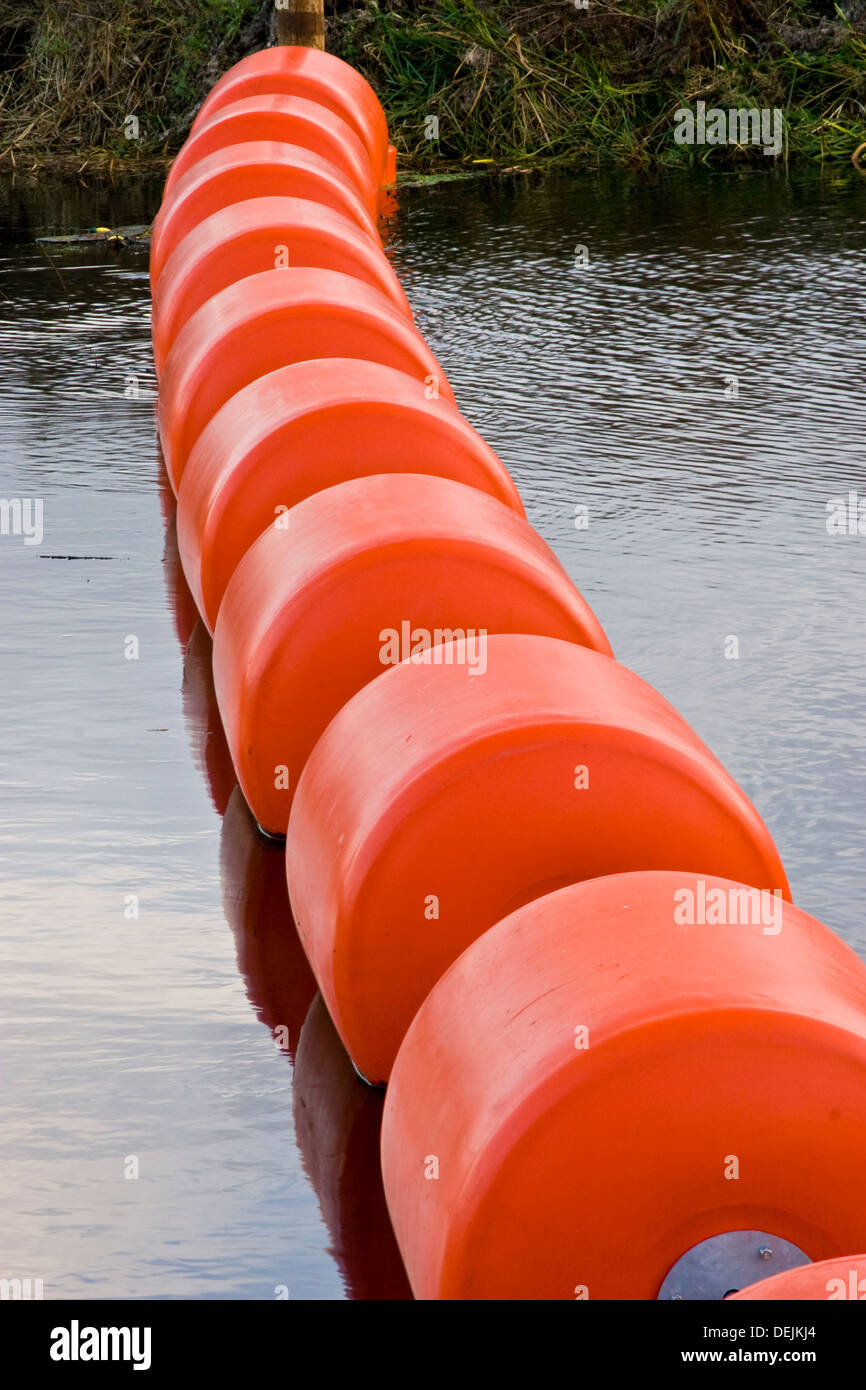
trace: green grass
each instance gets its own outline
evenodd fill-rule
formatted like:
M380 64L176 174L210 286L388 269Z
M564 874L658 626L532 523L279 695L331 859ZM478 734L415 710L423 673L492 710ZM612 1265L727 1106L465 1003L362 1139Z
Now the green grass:
M560 4L476 4L463 0L393 6L385 1L347 11L339 23L341 52L365 72L382 96L398 149L416 168L434 167L441 162L491 158L499 164L561 163L592 167L616 162L641 167L687 163L761 163L767 160L757 148L677 146L673 140L673 113L704 99L709 107L781 107L787 120L787 159L846 160L866 138L866 5L854 6L850 21L836 6L799 3L675 0L671 3L592 3L586 12ZM439 117L439 142L425 138L425 117Z
M827 0L593 0L585 11L559 0L533 4L487 0L326 0L328 46L364 71L383 101L402 166L429 173L486 159L501 167L565 164L586 168L619 163L639 169L698 162L711 165L770 164L759 148L725 146L677 146L673 139L674 112L681 106L782 108L786 124L785 160L845 162L866 139L866 0L846 0L846 10ZM216 77L249 49L265 46L270 6L260 0L30 0L0 0L0 160L37 162L44 158L134 160L172 154L182 143L198 105ZM139 140L124 138L124 123L131 114L139 118ZM439 120L439 140L426 138L427 119Z

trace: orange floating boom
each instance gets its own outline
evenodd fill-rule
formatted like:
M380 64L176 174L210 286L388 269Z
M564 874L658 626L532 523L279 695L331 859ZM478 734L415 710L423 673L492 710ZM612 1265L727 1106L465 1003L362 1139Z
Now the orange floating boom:
M321 50L281 45L243 60L214 86L169 174L150 257L161 443L177 508L178 550L195 602L214 637L215 690L235 768L255 817L270 834L288 830L284 862L301 939L329 1012L357 1069L388 1088L381 1152L388 1204L415 1295L421 1298L866 1298L866 1245L866 1218L854 1186L836 1181L866 1158L866 967L826 928L793 906L780 856L754 806L663 696L615 661L598 621L527 519L508 471L458 411L449 382L419 334L375 226L380 193L396 174L382 106L360 74ZM344 1102L305 1127L304 1140L334 1232L345 1229L342 1170L329 1162L332 1125L354 1134L355 1107L318 1002L310 1012L298 1071L316 1078L323 1057ZM255 912L278 902L270 858L261 892L236 790L225 823L241 965L260 959ZM188 649L188 693L213 723L207 635L198 627ZM313 982L301 972L301 995L250 983L251 998L300 1018ZM180 570L169 548L180 633L193 626ZM221 808L230 784L203 749ZM275 938L259 963L291 961Z
M483 683L488 634L531 631L611 653L601 626L554 556L526 520L478 490L450 480L418 474L386 474L355 479L317 493L274 521L245 554L228 586L214 633L214 680L223 723L240 782L257 823L270 834L285 834L294 793L308 758L325 727L355 693L412 650L467 633L476 634L478 652L474 677Z
M471 675L473 652L457 642L422 654L420 664L403 663L364 687L334 718L311 754L294 797L287 839L287 879L301 938L339 1033L360 1072L371 1082L386 1082L397 1050L414 1014L443 971L472 941L514 908L567 882L633 869L668 869L724 875L790 897L782 863L768 831L746 796L683 719L653 688L608 656L546 636L492 635L486 641L484 674Z
M398 279L378 245L353 220L316 202L292 197L261 197L239 202L206 218L180 242L169 257L153 295L152 315L154 356L159 373L180 331L198 309L220 292L249 276L269 270L318 267L351 275L381 292L408 321L412 320L411 309Z
M164 201L154 222L150 246L150 275L152 292L157 287L164 265L176 246L211 215L253 197L290 196L313 200L354 220L380 246L375 218L349 177L328 160L308 149L278 141L254 141L223 147L200 161L177 181L172 198Z
M453 395L440 365L413 326L385 295L355 277L332 270L297 268L291 271L272 269L237 282L210 298L184 325L167 358L160 386L159 429L166 465L173 488L177 492L189 454L202 430L229 398L260 376L293 362L321 358L354 356L403 370L453 403Z
M444 477L478 488L523 517L522 504L507 469L449 399L436 395L417 377L378 363L344 357L294 363L262 376L229 398L201 433L189 457L178 496L178 538L185 574L206 623L213 628L226 586L246 552L262 532L309 495L351 479L377 473L416 473Z
M683 870L601 877L543 896L510 915L474 942L444 975L421 1006L399 1051L386 1098L381 1155L389 1209L415 1296L424 1299L656 1299L670 1268L690 1249L720 1233L754 1230L796 1245L807 1259L821 1260L866 1244L866 1212L857 1185L839 1181L838 1174L862 1171L866 1156L866 966L828 929L789 903L749 905L747 885ZM686 920L703 892L727 917L726 925ZM717 1298L739 1283L733 1270Z

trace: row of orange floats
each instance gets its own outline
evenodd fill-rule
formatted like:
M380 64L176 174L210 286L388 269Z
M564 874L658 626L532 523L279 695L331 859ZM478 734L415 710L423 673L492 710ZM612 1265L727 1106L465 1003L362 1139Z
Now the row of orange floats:
M387 1086L381 1162L389 1213L416 1298L721 1298L773 1276L743 1297L819 1297L821 1261L866 1273L866 1220L856 1180L866 1153L866 967L829 929L794 907L779 853L753 805L688 725L656 691L615 660L602 627L550 550L530 526L508 471L460 413L441 367L421 337L377 234L377 197L395 173L383 112L369 85L349 66L321 51L277 47L244 59L215 85L171 171L152 239L153 332L162 448L176 500L179 558L212 642L215 691L237 777L256 822L270 836L285 836L288 888L303 947L344 1047L364 1079Z

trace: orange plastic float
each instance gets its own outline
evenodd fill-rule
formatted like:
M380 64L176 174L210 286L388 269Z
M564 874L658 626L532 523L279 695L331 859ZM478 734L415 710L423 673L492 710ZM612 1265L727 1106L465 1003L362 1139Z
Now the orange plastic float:
M611 654L600 624L550 550L527 521L478 490L450 480L416 474L363 477L317 493L274 522L247 551L226 590L214 637L214 685L237 776L257 823L270 834L285 834L292 797L309 754L330 720L361 687L410 654L457 635L474 641L473 664L459 671L461 680L484 685L487 634L513 631L545 634Z
M344 173L373 207L380 180L359 137L342 118L318 103L298 97L276 95L255 97L237 101L218 110L189 137L175 159L166 181L163 197L170 198L180 178L204 158L222 148L247 141L279 141L307 148L328 160Z
M189 453L199 434L224 402L256 378L295 361L341 356L359 357L403 370L453 402L453 394L438 362L408 319L379 291L352 276L330 270L298 268L289 272L273 269L248 277L213 296L185 323L166 361L159 395L159 426L166 467L176 493Z
M378 206L382 209L388 209L392 204L393 189L397 179L397 152L395 146L389 144L386 160L382 186L378 200Z
M797 1267L751 1285L731 1295L731 1301L866 1301L866 1254L857 1254Z
M221 110L239 100L274 95L298 96L318 103L344 120L362 141L373 169L384 177L389 146L386 118L375 92L358 71L334 55L319 50L287 45L273 47L247 56L226 72L212 88L195 118L191 130L193 136Z
M468 671L472 651L460 643L422 654L419 664L402 664L365 687L333 718L307 763L295 795L287 839L287 879L301 939L338 1030L359 1071L371 1082L385 1081L410 1020L442 972L472 940L517 906L568 882L626 870L670 867L724 874L789 897L785 874L770 835L745 794L667 701L633 673L605 655L548 636L491 635L486 641L486 671L473 678ZM226 720L219 675L217 694Z
M266 197L247 200L213 214L187 235L170 256L153 296L152 330L156 370L161 373L166 357L181 328L201 305L225 288L246 277L276 268L320 267L352 275L382 292L411 322L412 310L398 279L382 249L350 219L320 204L299 198Z
M261 197L298 197L326 206L352 220L378 248L380 244L375 218L348 177L327 160L303 148L271 141L255 141L220 149L198 163L177 181L172 197L163 202L154 222L150 246L150 276L152 293L156 288L167 260L181 241L212 215L238 203Z
M855 954L819 922L787 903L743 907L750 893L744 884L683 871L631 873L573 885L524 906L474 942L433 989L405 1036L387 1092L382 1141L383 1174L389 1209L415 1296L422 1299L633 1299L723 1297L779 1245L800 1264L866 1244L866 1211L857 1184L840 1179L866 1163L866 970ZM707 1262L697 1261L696 1293L690 1286L689 1253L702 1254L711 1240L718 1243L714 1293L706 1288Z
M279 516L313 493L355 477L388 472L416 472L448 477L483 490L523 516L519 495L504 465L451 402L431 395L420 379L375 362L334 358L294 363L257 378L227 401L203 430L189 456L178 496L178 535L184 568L200 610L211 631L228 581L253 541Z

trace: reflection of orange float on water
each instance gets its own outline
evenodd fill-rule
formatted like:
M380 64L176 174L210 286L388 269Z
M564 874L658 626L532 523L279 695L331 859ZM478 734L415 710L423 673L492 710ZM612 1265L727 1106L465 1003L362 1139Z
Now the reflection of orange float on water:
M338 271L355 277L383 293L401 313L411 320L411 309L397 277L380 248L350 219L317 203L294 197L259 197L240 202L205 219L176 248L167 261L153 296L152 312L154 356L158 372L184 324L198 308L217 293L245 277L275 268L314 267Z
M282 849L263 840L256 830L239 787L235 786L224 817L220 840L220 870L224 912L235 939L239 970L243 977L249 1001L273 1039L275 1046L294 1060L303 1022L317 988L297 935L286 888Z
M379 216L386 224L386 234L383 239L386 245L388 244L388 223L395 219L399 211L399 204L393 187L386 187L379 191L377 206Z
M366 1085L352 1068L320 995L316 995L303 1026L296 1057L293 1090L295 1133L302 1159L318 1199L346 1289L352 1298L362 1300L408 1299L412 1296L389 1219L382 1184L379 1145L383 1097Z
M162 376L159 405L160 437L171 482L177 492L189 453L206 424L229 398L258 377L293 362L318 358L357 357L383 363L416 377L421 383L430 380L440 395L453 402L453 395L441 368L409 320L382 293L354 277L332 270L300 268L286 270L272 269L243 279L210 298L185 324L168 355Z
M297 362L260 377L230 398L201 433L190 454L178 496L178 536L185 570L203 617L212 629L227 582L257 537L295 505L320 490L369 474L410 473L438 475L478 488L523 515L522 504L508 472L495 454L450 401L432 394L421 379L378 363L343 358Z
M194 627L184 652L182 695L184 716L194 761L205 777L215 809L220 816L224 814L231 795L237 785L237 779L221 721L212 675L212 639L200 619Z
M177 637L181 648L185 648L199 620L196 604L186 580L182 566L178 549L178 537L175 519L173 515L166 526L164 547L162 560L167 591Z
M446 479L414 474L388 474L356 479L314 494L275 522L250 547L228 585L214 634L214 677L221 715L240 782L258 824L270 834L285 834L294 790L316 741L339 710L361 687L414 650L449 639L455 633L472 635L478 648L469 677L483 681L488 635L504 632L538 633L611 653L601 626L548 547L524 519L480 491Z
M852 951L822 925L781 899L751 900L746 884L668 870L621 875L575 884L525 905L475 941L436 985L418 1012L399 1051L386 1098L382 1153L388 1204L415 1295L420 1298L655 1299L678 1260L681 1285L663 1296L688 1298L688 1252L713 1237L727 1250L723 1233L755 1232L799 1248L798 1264L866 1244L866 1208L855 1185L838 1181L839 1173L861 1171L866 1158L866 969ZM717 1272L716 1299L743 1283L737 1259ZM713 924L690 921L699 902L713 903Z
M862 1301L866 1300L866 1254L856 1254L797 1267L739 1290L730 1296L731 1301Z
M360 1072L371 1082L385 1081L410 1019L444 970L471 941L514 908L570 881L639 868L668 868L723 874L789 896L785 874L769 833L745 795L677 712L653 688L609 657L547 636L491 635L486 642L486 673L472 678L465 644L427 651L419 664L402 664L366 686L336 715L314 749L296 791L288 831L286 869L299 932L336 1026Z
M176 508L176 498L169 479L160 442L157 437L156 444L156 455L157 487L162 517L165 523L173 527ZM159 421L156 410L154 414L155 421Z

